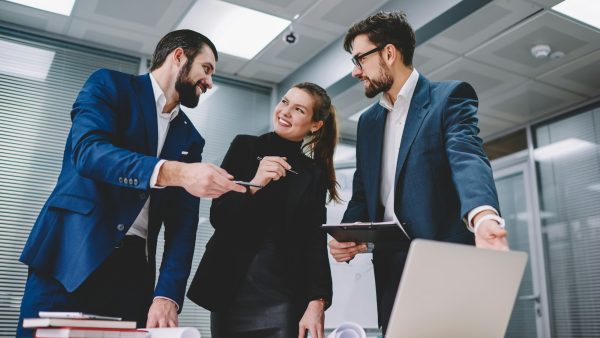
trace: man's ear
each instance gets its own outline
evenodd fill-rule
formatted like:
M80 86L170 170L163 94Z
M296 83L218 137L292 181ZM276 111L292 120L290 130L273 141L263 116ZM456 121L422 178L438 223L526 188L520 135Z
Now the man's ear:
M173 60L175 64L180 65L181 65L181 63L185 61L185 54L182 48L181 47L177 47L179 48L174 49L172 53Z
M402 56L401 54L396 48L393 44L387 44L382 51L382 56L386 64L391 65L398 59L401 63L402 61Z

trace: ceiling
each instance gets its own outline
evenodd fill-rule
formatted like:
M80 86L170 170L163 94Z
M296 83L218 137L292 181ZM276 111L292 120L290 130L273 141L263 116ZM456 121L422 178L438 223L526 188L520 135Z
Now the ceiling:
M487 139L600 96L600 31L549 10L561 0L494 0L418 46L414 57L416 69L433 80L455 79L468 81L474 86L480 98L480 121L481 135ZM158 40L166 33L176 28L195 0L76 0L72 15L68 17L41 11L0 0L0 21L52 33L70 39L135 55L150 56ZM296 44L288 45L279 36L250 61L221 53L218 65L219 74L268 85L277 84L301 67L342 36L350 25L388 2L384 0L226 0L233 3L291 20L297 14L301 15L292 25L299 38ZM347 118L375 101L364 98L362 84L358 82L333 98L340 116L342 136L350 140L355 139L356 123ZM562 50L566 56L556 60L532 58L530 51L532 46L541 43L549 44L553 50Z
M158 41L165 34L177 28L180 22L196 0L76 0L71 16L63 16L0 0L0 20L13 24L21 25L114 49L115 47L129 54L151 56ZM262 82L268 85L278 83L342 35L351 24L380 7L388 0L226 0L226 1L290 20L297 14L301 16L293 22L293 30L299 38L296 44L290 45L286 43L279 37L275 39L251 60L236 57L221 53L217 69L218 74L238 77L244 79ZM287 29L282 35L288 34Z

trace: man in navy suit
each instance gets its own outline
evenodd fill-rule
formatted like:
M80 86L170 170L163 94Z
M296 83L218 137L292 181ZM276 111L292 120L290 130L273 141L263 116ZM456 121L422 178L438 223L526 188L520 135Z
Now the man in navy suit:
M37 317L39 311L77 311L117 317L137 321L138 326L156 327L177 326L194 251L200 197L215 198L228 191L245 192L245 188L232 182L232 176L218 166L200 161L205 142L184 112L180 110L180 104L191 108L197 105L201 94L211 88L218 55L214 44L202 34L189 30L179 30L168 34L157 44L149 74L138 76L102 69L91 75L79 93L71 112L72 126L66 142L61 172L55 188L40 213L22 253L20 260L29 266L29 274L21 306L18 336L30 336L32 332L21 328L22 318ZM158 234L164 223L165 246L158 279L155 285L155 258Z
M410 239L423 238L448 242L475 244L479 247L508 250L503 219L499 217L497 195L489 162L482 148L476 116L478 101L475 91L468 83L453 81L435 83L429 81L413 67L412 60L415 47L415 35L402 12L381 12L353 25L345 35L344 48L351 54L354 65L352 75L363 82L366 96L370 98L383 92L379 102L368 109L359 119L356 152L357 163L353 183L353 194L343 218L343 222L369 221L394 221L400 224ZM385 332L406 258L409 240L375 246L373 252L379 321ZM368 250L364 243L341 243L333 240L329 243L331 255L339 262L351 260L356 254Z

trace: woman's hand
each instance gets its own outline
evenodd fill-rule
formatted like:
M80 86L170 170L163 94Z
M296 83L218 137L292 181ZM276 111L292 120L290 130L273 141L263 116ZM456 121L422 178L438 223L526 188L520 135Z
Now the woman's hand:
M312 338L324 338L324 305L325 305L323 300L312 300L309 304L304 314L299 323L299 331L298 338L305 338L307 329L311 334Z
M291 166L286 162L287 158L283 157L273 156L264 156L260 162L256 173L254 177L250 182L256 184L264 186L268 184L272 181L277 181L282 177L286 176L286 169L291 169ZM249 188L253 194L260 188Z

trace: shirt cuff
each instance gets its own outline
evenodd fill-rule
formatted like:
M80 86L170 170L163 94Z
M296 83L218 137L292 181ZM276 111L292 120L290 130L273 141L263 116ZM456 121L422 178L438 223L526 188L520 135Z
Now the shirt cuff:
M162 186L157 186L156 184L158 177L158 175L162 166L166 161L167 160L161 159L155 166L153 172L150 179L150 187L153 188L160 189L165 188Z
M497 216L498 214L497 210L493 207L489 205L482 205L484 206L480 206L473 209L468 213L467 218L465 221L467 228L469 231L474 232L473 218L480 212L482 211L489 210L493 211Z
M155 295L154 300L158 299L162 299L170 301L175 304L177 312L179 312L179 305L173 300L167 297L161 296L156 296Z

